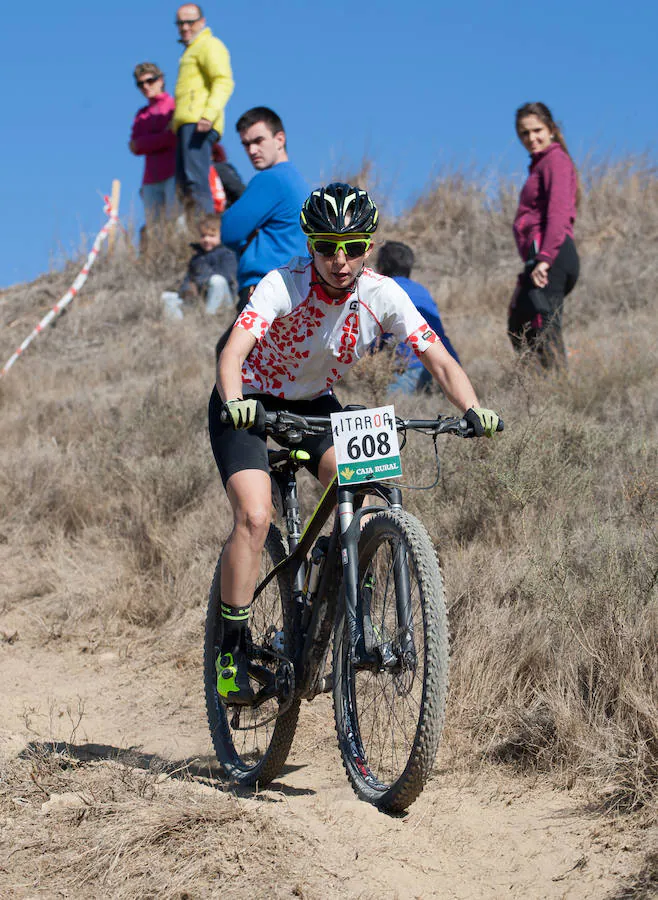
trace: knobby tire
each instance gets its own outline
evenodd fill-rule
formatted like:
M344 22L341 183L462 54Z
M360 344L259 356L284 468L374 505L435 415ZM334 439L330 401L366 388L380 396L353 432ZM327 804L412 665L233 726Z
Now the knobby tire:
M279 775L285 763L294 738L301 701L296 698L282 714L278 714L274 721L259 725L272 711L276 712L276 700L269 700L260 710L243 707L240 712L240 727L247 730L234 730L231 725L234 707L225 707L220 700L216 688L216 660L221 645L222 627L220 612L221 592L221 555L215 571L210 592L205 631L204 652L204 682L207 714L212 741L218 760L229 779L247 786L265 786ZM293 603L291 595L289 573L284 570L253 602L250 618L251 639L256 644L265 642L264 633L271 626L284 632L284 653L288 656L293 624ZM272 524L266 540L258 581L287 555L280 531Z
M352 666L344 602L339 607L334 644L334 711L340 751L350 783L360 798L390 812L402 812L419 796L431 773L443 726L448 685L448 623L440 568L428 534L420 522L405 511L389 509L373 516L364 526L359 541L359 582L362 596L365 582L370 584L372 620L377 642L394 650L404 646L413 648L406 663L396 670L383 668L376 672L357 670ZM409 576L413 639L411 645L400 629L393 568L396 553L406 554Z

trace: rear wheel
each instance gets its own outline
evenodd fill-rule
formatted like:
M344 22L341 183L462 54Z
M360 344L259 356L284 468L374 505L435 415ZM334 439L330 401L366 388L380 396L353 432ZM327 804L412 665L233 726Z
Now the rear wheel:
M204 681L207 713L213 745L218 759L229 778L246 785L267 785L281 772L293 741L300 707L300 699L287 700L283 708L276 698L269 699L257 707L227 707L220 701L217 691L216 661L220 651L223 627L220 613L221 593L221 559L220 555L211 587L206 622L204 652ZM281 572L252 603L249 627L251 642L256 653L263 648L258 664L281 676L282 663L272 655L277 652L288 656L293 624L293 610L288 572ZM269 530L261 561L257 584L287 555L280 531L273 524ZM255 692L262 686L252 681Z
M361 798L393 813L403 811L418 797L430 775L442 731L448 684L448 625L440 568L429 536L419 521L403 511L387 510L372 517L364 527L359 540L359 588L363 604L370 609L379 663L360 669L353 664L344 605L337 622L334 649L334 708L340 750L350 783Z

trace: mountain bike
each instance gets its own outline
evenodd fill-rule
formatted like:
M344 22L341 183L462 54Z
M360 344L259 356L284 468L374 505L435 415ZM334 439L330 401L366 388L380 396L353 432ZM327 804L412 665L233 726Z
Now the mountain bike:
M205 628L204 677L207 713L215 753L228 778L243 785L264 787L280 774L292 745L302 701L331 691L340 753L350 783L360 798L390 812L402 812L418 797L430 775L442 731L448 686L448 625L442 580L437 556L423 524L403 509L401 487L383 480L340 486L335 476L303 529L301 520L296 473L309 455L293 446L306 434L325 433L332 428L330 418L268 412L266 432L285 447L268 450L273 501L285 522L287 545L277 525L270 525L253 600L247 640L249 674L255 694L252 705L227 706L218 697L216 666L222 640L220 556L211 587ZM471 428L462 418L440 416L434 420L396 419L397 429L404 437L409 430L432 436L438 472L437 435L473 436ZM320 533L333 516L330 534Z

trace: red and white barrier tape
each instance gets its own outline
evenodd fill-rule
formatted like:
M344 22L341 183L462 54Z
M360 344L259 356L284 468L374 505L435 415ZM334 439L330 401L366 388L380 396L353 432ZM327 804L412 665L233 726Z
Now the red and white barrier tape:
M0 371L0 378L5 375L29 345L77 295L87 279L90 270L100 250L102 244L108 235L111 228L116 226L118 218L118 212L112 208L110 197L105 196L104 212L109 216L108 220L96 237L92 248L83 267L69 290L37 325L32 332L17 349Z

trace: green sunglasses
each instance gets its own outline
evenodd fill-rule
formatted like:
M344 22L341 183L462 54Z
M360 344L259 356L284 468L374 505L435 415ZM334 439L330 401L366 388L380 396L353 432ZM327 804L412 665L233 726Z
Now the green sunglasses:
M348 259L355 259L365 255L372 244L372 238L368 237L362 238L353 238L341 240L331 235L311 235L308 239L312 249L324 257L330 258L336 255L338 251L342 249Z

